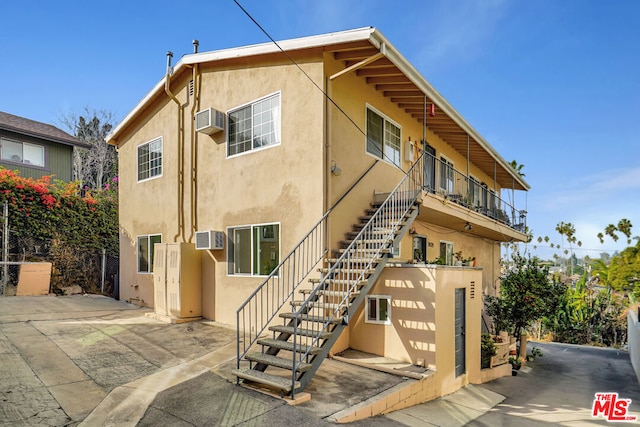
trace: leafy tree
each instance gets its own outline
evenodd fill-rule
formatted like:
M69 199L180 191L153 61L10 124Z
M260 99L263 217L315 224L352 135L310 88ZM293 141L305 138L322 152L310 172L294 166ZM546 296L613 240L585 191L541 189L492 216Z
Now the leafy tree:
M626 247L619 255L612 257L609 269L611 270L610 274L611 286L614 290L627 294L633 293L636 298L640 298L640 241L638 241L635 246Z
M63 124L78 139L91 145L91 149L79 148L74 149L74 156L73 165L74 179L80 181L82 185L92 189L101 189L113 178L117 175L117 154L115 148L106 143L106 137L113 127L114 118L112 113L105 111L90 111L85 107L83 116L66 115L62 119Z
M500 277L500 297L487 296L486 305L487 313L494 319L497 329L506 330L517 337L532 323L556 311L565 292L565 286L555 281L550 282L548 278L548 267L541 265L537 258L527 258L515 253L513 266Z
M8 201L9 222L14 236L60 241L72 247L92 248L97 250L106 249L109 255L118 255L118 199L116 178L103 190L79 194L79 184L75 182L68 183L57 180L53 181L49 175L38 179L20 177L16 171L0 168L0 204Z

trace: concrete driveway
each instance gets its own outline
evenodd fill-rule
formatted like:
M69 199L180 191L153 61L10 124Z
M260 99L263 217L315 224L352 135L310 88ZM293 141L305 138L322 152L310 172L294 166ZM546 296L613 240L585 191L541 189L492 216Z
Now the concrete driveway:
M197 365L198 360L204 357L213 357L225 362L235 354L235 331L209 322L198 322L176 325L168 325L144 316L149 310L101 296L72 296L68 297L43 296L39 297L0 297L0 424L17 425L63 425L76 424L85 419L106 398L127 394L132 407L126 413L139 419L146 409L144 402L151 403L157 391L170 387L175 379L170 368L178 368L195 377L211 368ZM135 381L139 381L140 390L134 389Z
M290 406L283 401L235 385L235 379L230 372L235 367L236 347L236 331L227 326L207 321L168 325L145 315L151 311L101 296L77 296L65 297L0 297L0 425L81 425L92 426L179 425L191 420L185 425L252 425L257 421L271 426L285 419L296 420L296 425L327 425L324 419L410 379L329 360L325 361L308 389L314 397L304 408Z
M409 379L327 359L309 385L312 401L296 406L236 385L230 372L235 366L235 331L226 326L206 321L169 325L148 317L149 310L100 296L63 297L0 297L0 425L110 425L197 426L220 425L328 425L332 415L352 408ZM480 386L469 386L449 396L404 410L351 424L361 426L416 426L609 425L604 419L590 417L595 392L617 392L621 398L631 399L630 413L640 416L640 388L626 352L570 345L529 343L541 348L544 354L515 377L505 377Z

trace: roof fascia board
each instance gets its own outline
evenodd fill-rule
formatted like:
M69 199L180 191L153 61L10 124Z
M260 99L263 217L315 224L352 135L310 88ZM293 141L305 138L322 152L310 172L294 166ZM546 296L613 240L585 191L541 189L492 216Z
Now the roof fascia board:
M0 125L0 130L2 130L43 140L50 142L57 143L65 145L76 146L83 148L88 148L92 146L79 140L74 141L66 140L58 138L51 136L44 135L36 132L26 131L22 129L4 125Z
M507 161L475 130L415 68L377 29L374 29L371 34L372 41L375 40L374 45L379 48L381 43L385 43L386 47L386 57L395 65L422 91L431 99L459 126L485 149L506 171L527 190L531 188L527 182L521 178Z
M358 41L369 40L374 28L370 27L363 28L281 41L276 44L272 42L215 51L184 55L174 66L172 74L179 74L183 68L203 63L245 57L262 55L280 52L280 47L284 52ZM147 94L123 119L107 136L106 141L113 145L117 145L115 138L157 93L164 90L166 74Z

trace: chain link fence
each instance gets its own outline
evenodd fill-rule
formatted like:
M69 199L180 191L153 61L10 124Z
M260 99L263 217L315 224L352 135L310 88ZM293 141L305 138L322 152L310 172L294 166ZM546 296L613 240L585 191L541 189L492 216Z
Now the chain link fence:
M40 239L36 237L23 237L8 227L0 227L0 253L2 257L0 264L0 295L10 296L15 295L20 273L20 268L24 265L36 262L50 262L52 266L50 288L49 292L58 294L81 293L101 294L119 298L118 285L119 257L107 255L105 250L99 250L70 246L59 240Z

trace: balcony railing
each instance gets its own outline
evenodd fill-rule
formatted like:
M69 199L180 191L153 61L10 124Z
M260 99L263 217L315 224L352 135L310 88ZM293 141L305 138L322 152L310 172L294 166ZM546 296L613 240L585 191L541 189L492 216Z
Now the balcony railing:
M429 192L441 195L445 198L504 224L517 231L524 233L526 229L526 210L518 210L511 204L500 197L498 193L488 187L486 183L479 182L473 178L469 177L453 168L453 165L426 152L424 171L424 189Z

